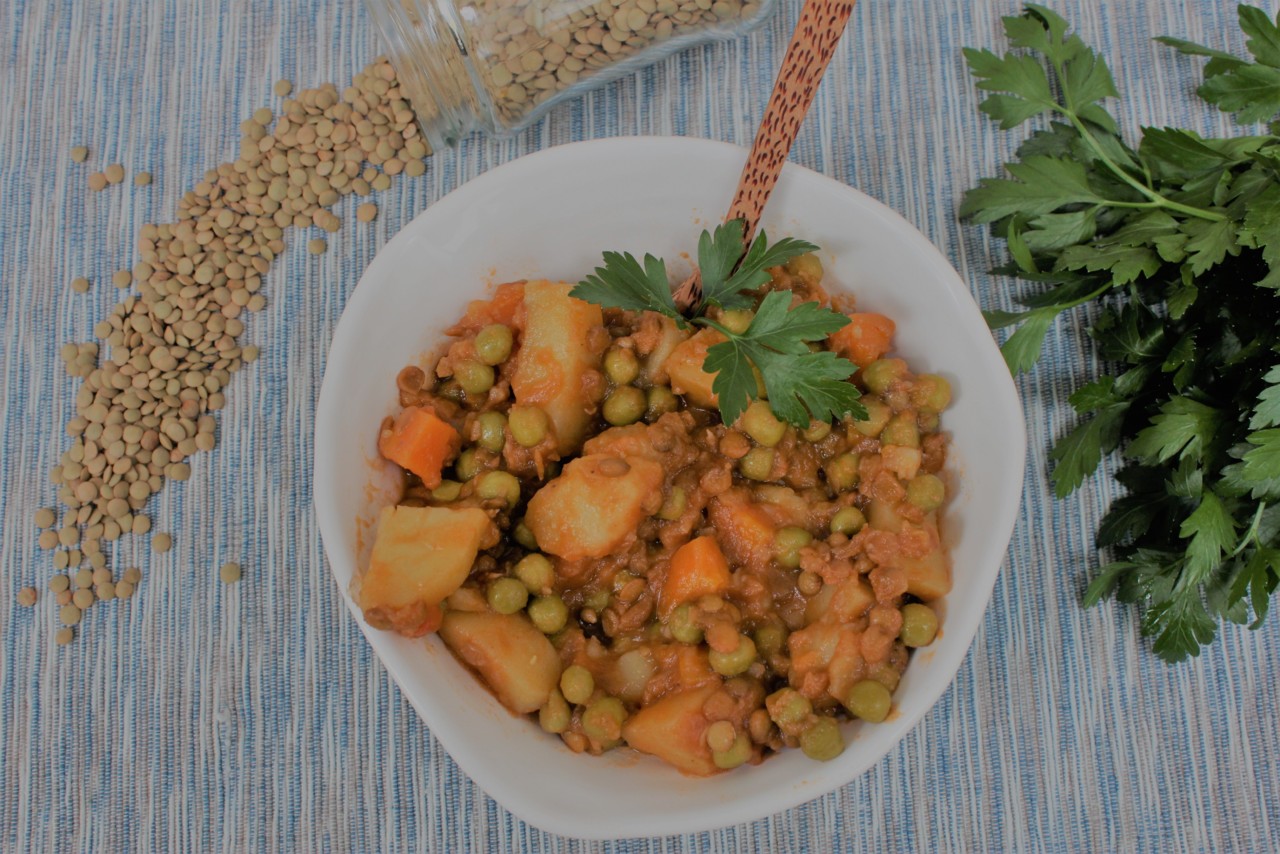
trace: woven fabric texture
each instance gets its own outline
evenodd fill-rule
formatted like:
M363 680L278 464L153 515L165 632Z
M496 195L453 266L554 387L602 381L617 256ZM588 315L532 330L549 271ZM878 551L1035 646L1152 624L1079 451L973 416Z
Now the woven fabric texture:
M1084 612L1078 597L1097 559L1091 533L1118 487L1102 476L1066 501L1053 501L1046 479L1046 449L1074 420L1065 398L1093 359L1078 316L1057 323L1038 371L1019 380L1031 438L1024 501L1016 532L981 630L953 685L923 722L875 768L838 792L753 824L685 838L589 843L550 836L515 819L460 773L389 679L343 606L323 556L310 496L313 420L330 334L363 268L408 219L472 177L526 153L573 140L636 134L687 135L749 144L800 5L789 0L751 37L690 50L561 108L517 139L473 139L431 158L426 175L377 194L378 220L356 224L353 198L338 208L345 223L323 256L310 256L298 232L264 281L268 308L249 319L244 340L262 347L262 359L233 378L219 422L220 447L195 456L190 481L169 485L151 504L157 530L175 533L174 550L159 556L129 539L112 548L113 566L140 565L144 578L134 599L90 608L74 645L56 647L51 555L38 549L33 509L56 503L48 473L64 449L78 381L67 377L57 354L64 341L86 341L122 294L109 285L110 272L134 265L139 226L172 219L178 197L212 167L235 158L239 122L259 107L278 105L272 82L345 85L381 48L360 0L5 0L0 10L0 608L0 851L610 851L1273 851L1280 834L1280 619L1253 633L1233 626L1199 659L1174 667L1159 662L1138 636L1135 611L1108 603ZM1012 282L987 275L1004 250L983 231L956 221L959 196L1010 157L1021 133L1001 133L979 113L960 47L1003 45L999 16L1017 12L1016 0L862 0L791 158L884 201L921 229L956 266L984 307L1011 307ZM1116 109L1126 130L1152 123L1231 133L1230 121L1192 98L1200 68L1149 40L1164 32L1241 49L1233 5L1219 0L1102 0L1057 5L1111 61L1125 101ZM113 161L155 174L155 184L88 192L87 175ZM245 565L244 581L224 586L217 567L231 559ZM30 583L43 593L36 609L17 606L15 592ZM87 296L69 290L77 275L96 282ZM70 161L73 144L91 148L88 164Z

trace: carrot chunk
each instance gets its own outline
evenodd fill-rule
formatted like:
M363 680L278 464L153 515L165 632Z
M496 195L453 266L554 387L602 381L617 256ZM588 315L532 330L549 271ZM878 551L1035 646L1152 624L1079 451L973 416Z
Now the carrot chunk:
M402 411L391 427L381 433L378 443L380 454L420 477L427 488L432 489L440 485L442 468L460 450L461 438L457 430L441 419L430 409L422 407L410 407Z
M855 313L849 315L850 323L831 335L829 339L834 349L848 358L861 368L878 359L890 350L896 326L893 320L883 315L875 313Z
M661 593L661 603L663 611L668 612L683 603L695 600L705 595L720 594L729 588L731 579L729 564L718 543L714 537L708 535L695 538L679 548L672 557L667 575Z

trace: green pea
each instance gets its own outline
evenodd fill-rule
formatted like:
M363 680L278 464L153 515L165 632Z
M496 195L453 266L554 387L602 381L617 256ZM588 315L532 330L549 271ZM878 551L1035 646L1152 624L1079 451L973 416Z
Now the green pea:
M882 394L889 389L893 382L907 374L907 366L904 360L898 359L879 359L866 366L861 372L863 382L870 391L877 394Z
M823 267L821 262L814 253L807 253L792 258L787 261L785 268L788 272L804 281L811 286L819 283L823 275Z
M463 360L454 365L454 378L464 391L470 396L482 395L488 392L493 386L495 377L492 367L479 361L469 360Z
M586 668L580 665L571 665L562 672L559 684L560 690L567 701L576 705L580 705L586 702L591 696L595 688L594 678Z
M459 455L454 464L455 472L461 481L469 481L479 473L481 466L476 450L473 448L468 448Z
M910 412L900 412L891 419L880 434L882 444L902 446L914 448L919 447L919 432L914 413Z
M728 750L720 751L713 751L712 756L713 761L717 768L727 770L738 767L746 763L751 757L752 752L750 740L745 733L738 733L731 746Z
M534 553L526 555L516 565L514 569L515 576L523 582L532 594L540 594L549 593L555 583L555 569L550 560L543 555Z
M524 548L530 550L534 550L538 549L538 545L532 532L523 521L517 523L512 532L512 535L516 542Z
M832 518L830 524L831 533L838 533L848 535L855 534L865 526L866 522L864 514L857 507L845 507L838 511Z
M746 332L754 318L754 312L746 309L732 310L724 311L719 321L721 325L732 332L738 334L742 334Z
M756 399L749 405L741 417L740 423L743 430L760 445L771 448L777 445L782 439L785 434L787 426L785 422L781 421L775 416L767 403Z
M646 391L646 409L645 416L647 421L655 421L664 414L676 411L679 406L679 400L668 386L653 386Z
M860 456L855 453L845 453L832 459L828 462L825 470L828 483L834 492L847 492L851 490L858 484L860 477Z
M882 722L888 717L892 702L889 690L880 682L873 679L864 679L854 684L850 689L844 704L851 714L863 720L874 723Z
M900 638L906 646L914 648L928 646L935 640L939 625L937 615L929 606L918 603L910 603L902 607L902 624L899 634Z
M548 733L559 734L567 730L571 721L571 709L559 690L553 689L547 701L539 712L539 722L542 729Z
M778 530L774 539L774 557L781 566L793 568L800 566L800 550L811 543L812 537L806 529L793 526L787 526Z
M668 620L668 627L673 639L681 643L695 645L701 642L703 638L703 630L696 623L693 618L693 611L691 605L683 604L673 610Z
M621 386L615 388L610 392L603 405L603 414L606 421L610 424L616 426L622 426L631 424L639 420L646 412L646 397L643 391L632 386Z
M509 357L513 347L513 335L510 328L502 324L492 324L481 329L474 340L474 345L477 355L483 363L492 366L499 365Z
M684 489L678 486L673 488L670 494L665 498L662 506L657 513L658 517L664 520L670 521L680 518L687 506L687 497Z
M546 413L538 407L529 405L516 405L511 407L508 416L508 426L515 441L523 447L530 448L540 444L546 437L549 425Z
M617 697L605 696L594 700L582 713L582 727L584 734L607 749L620 743L622 726L628 716L623 703Z
M505 471L495 470L484 473L477 482L476 494L483 500L501 499L508 508L515 506L520 500L521 490L519 481L514 475Z
M433 500L444 502L451 502L455 500L459 497L461 489L461 484L456 481L450 480L442 480L439 486L432 490L431 495Z
M762 656L768 657L782 653L785 648L787 640L787 631L782 625L775 623L768 623L756 629L753 636L757 649Z
M583 606L598 611L600 611L607 607L610 601L610 591L602 588L598 588L586 595L583 601Z
M508 615L516 613L524 608L528 598L528 589L517 579L506 577L495 579L487 588L486 597L491 608L499 614Z
M922 374L917 377L915 389L911 397L922 409L935 413L940 413L949 406L952 395L952 390L949 381L942 377L934 374Z
M720 652L713 650L709 651L708 660L713 670L722 675L728 677L738 676L747 671L756 658L756 648L754 642L748 637L740 636L737 648L730 652Z
M820 442L830 434L832 428L830 422L814 420L810 423L809 427L803 431L802 436L807 442L814 443Z
M909 502L924 512L929 512L937 509L944 503L946 491L943 481L935 475L929 474L919 474L907 484L907 497Z
M619 387L630 384L638 377L640 370L639 362L633 350L629 348L617 347L612 347L605 354L603 364L605 373L609 380Z
M542 633L549 635L556 634L566 626L569 614L567 606L559 596L552 594L537 597L528 605L528 613L531 620Z
M757 481L768 481L774 464L774 452L772 448L759 446L753 448L739 460L739 470L744 477Z
M501 453L505 443L505 432L507 419L501 412L487 411L480 414L477 420L479 431L478 445L494 453Z
M843 753L845 745L838 723L832 717L820 716L800 734L800 746L805 755L817 761L830 761Z
M780 689L766 698L766 707L772 720L781 728L790 729L804 722L812 712L812 705L809 699L794 689L789 687Z
M879 436L881 432L892 416L892 411L887 405L880 401L863 397L862 402L868 414L868 419L861 421L855 421L853 427L864 436L873 437Z

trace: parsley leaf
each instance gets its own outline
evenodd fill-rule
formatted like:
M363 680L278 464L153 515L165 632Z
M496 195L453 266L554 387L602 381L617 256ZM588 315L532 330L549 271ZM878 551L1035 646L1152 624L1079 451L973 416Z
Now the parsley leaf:
M821 340L848 323L848 319L811 301L790 309L791 291L774 291L764 296L749 327L738 336L713 321L701 321L726 335L728 340L709 347L704 368L716 375L713 385L725 423L734 423L757 391L753 364L761 373L772 410L780 418L797 426L807 426L811 419L828 421L847 412L859 419L867 418L857 387L848 381L857 368L831 351L810 352L806 342Z
M643 267L631 253L603 252L604 265L598 268L570 291L571 296L599 305L634 311L655 311L684 323L684 319L676 309L665 265L662 260L646 254Z
M850 322L847 316L809 301L792 307L792 291L771 291L758 300L753 292L772 280L767 270L818 248L805 241L786 237L771 245L763 232L744 250L744 222L738 219L701 234L698 246L699 273L702 281L702 299L687 318L676 309L664 261L646 254L643 264L627 253L604 252L604 264L570 291L572 296L603 306L635 311L655 311L672 318L684 329L691 323L716 329L726 340L709 347L702 368L715 375L712 385L724 423L732 424L760 392L761 381L775 415L792 424L805 428L813 419L827 421L847 415L860 419L868 418L857 387L849 380L858 369L853 363L829 350L810 351L809 343L822 341ZM703 315L711 305L725 310L756 309L749 325L741 334Z
M1114 449L1133 461L1114 475L1125 489L1097 526L1096 543L1110 552L1084 593L1085 606L1109 596L1142 606L1141 630L1160 657L1173 661L1195 654L1214 638L1219 621L1261 623L1280 584L1280 361L1275 329L1280 325L1280 119L1260 134L1215 138L1173 127L1144 128L1136 148L1125 142L1105 104L1118 94L1105 61L1073 34L1065 19L1040 5L1028 5L1023 15L1004 19L1010 53L968 49L964 54L984 99L980 109L1006 129L1030 121L1034 126L1002 177L982 179L963 199L960 214L1006 240L1009 256L994 271L1021 279L1030 289L1012 297L1028 311L984 311L992 328L1014 327L1001 349L1012 371L1031 370L1041 355L1047 333L1059 313L1093 302L1085 321L1100 367L1087 374L1070 400L1080 419L1054 443L1050 456L1054 491L1060 498L1084 484ZM1243 122L1275 119L1280 110L1280 23L1264 10L1243 4L1237 10L1249 57L1171 37L1159 39L1187 55L1207 57L1200 96Z

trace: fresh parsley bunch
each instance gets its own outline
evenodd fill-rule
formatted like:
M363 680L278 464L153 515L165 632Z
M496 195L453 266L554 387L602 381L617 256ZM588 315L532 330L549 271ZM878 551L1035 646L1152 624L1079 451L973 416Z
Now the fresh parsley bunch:
M792 291L770 291L757 303L756 291L772 279L766 269L782 265L791 258L816 251L816 245L788 237L770 245L763 231L744 252L744 222L737 218L700 236L697 255L703 296L687 317L677 309L664 261L646 253L642 263L629 253L604 252L604 263L570 292L574 297L606 307L637 311L656 311L673 319L682 329L694 324L715 329L728 339L709 347L703 369L716 375L712 385L724 423L733 424L758 392L757 370L764 384L771 410L781 419L803 428L812 420L829 421L847 414L863 419L867 418L857 387L849 380L857 366L828 350L811 351L808 343L821 341L850 322L847 317L811 301L792 307ZM705 315L712 305L726 311L755 308L755 314L745 331L737 333Z
M1105 61L1073 33L1064 19L1041 5L1028 5L1023 16L1004 18L1005 32L1017 52L964 51L979 88L993 92L980 108L1007 130L1041 115L1048 118L1021 146L1006 178L985 179L965 196L960 213L1007 239L1011 262L995 271L1020 277L1036 286L1019 298L1026 311L986 313L992 327L1018 326L1002 348L1011 370L1028 370L1037 362L1047 330L1060 313L1092 301L1098 308L1089 330L1107 369L1083 384L1069 399L1083 420L1051 450L1056 495L1066 496L1098 468L1102 455L1122 447L1126 463L1116 476L1129 493L1113 503L1097 531L1097 545L1114 553L1083 595L1087 606L1109 595L1143 605L1141 631L1167 661L1182 660L1213 640L1220 619L1261 624L1280 578L1280 220L1280 137L1270 134L1214 139L1176 128L1144 128L1136 150L1125 142L1103 100L1119 96ZM1200 96L1246 122L1272 118L1280 108L1280 27L1258 8L1241 5L1238 12L1254 62L1178 39L1160 39L1185 53L1210 57Z

